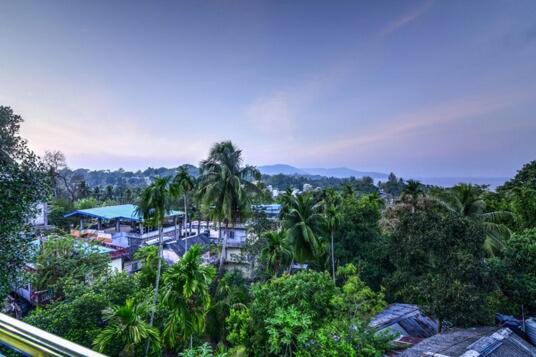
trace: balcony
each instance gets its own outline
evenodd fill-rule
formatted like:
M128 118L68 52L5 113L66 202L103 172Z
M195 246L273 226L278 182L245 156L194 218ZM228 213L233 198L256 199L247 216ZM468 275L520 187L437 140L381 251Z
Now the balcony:
M7 350L15 355L28 356L92 356L105 356L57 336L49 333L6 315L0 313L0 355Z

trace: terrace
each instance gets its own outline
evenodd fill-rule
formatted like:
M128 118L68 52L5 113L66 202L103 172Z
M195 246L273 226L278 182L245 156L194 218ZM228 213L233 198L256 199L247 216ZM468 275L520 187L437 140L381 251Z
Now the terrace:
M128 247L130 240L134 239L143 242L156 238L159 234L158 229L148 226L144 226L144 220L137 211L137 205L126 204L125 205L107 206L88 209L77 210L67 214L63 217L79 217L80 220L78 229L72 229L71 234L77 237L88 237L96 239L123 247ZM168 211L163 228L164 236L171 236L175 239L181 235L181 225L178 217L183 217L183 212L179 211Z

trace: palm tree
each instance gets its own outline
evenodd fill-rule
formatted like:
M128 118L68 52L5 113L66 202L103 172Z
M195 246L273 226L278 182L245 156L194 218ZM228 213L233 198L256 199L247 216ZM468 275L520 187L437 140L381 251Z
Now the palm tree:
M138 204L137 213L143 217L144 222L158 227L159 233L158 263L157 268L150 322L150 326L153 326L155 312L157 303L162 261L163 239L163 225L166 215L169 210L170 197L172 196L170 190L170 177L156 178L154 182L142 191ZM147 355L151 341L148 339L145 354Z
M339 210L341 198L339 194L335 190L331 189L326 189L323 193L323 200L321 201L326 227L330 234L330 248L331 254L332 272L332 276L334 283L336 278L335 265L334 242L334 238L335 232L338 227L340 223L341 217L340 210Z
M287 232L288 237L293 247L294 253L294 257L300 262L304 262L313 260L321 256L323 252L323 248L320 239L319 234L321 233L324 222L323 216L319 211L319 206L314 203L312 195L308 193L304 193L295 197L293 196L290 202L290 207L289 211L285 216L283 220L283 225Z
M486 236L484 243L484 249L488 254L493 255L504 246L504 241L510 237L511 231L504 225L499 222L512 217L512 213L505 211L498 211L486 212L486 203L483 198L485 190L481 187L477 185L467 184L459 184L446 191L435 192L435 196L442 205L447 209L469 219L481 222L483 226Z
M219 274L223 273L223 265L226 253L226 247L229 230L229 226L233 226L249 212L251 199L250 194L257 191L257 187L252 180L260 179L260 175L257 169L251 166L242 166L242 152L229 141L225 141L220 143L216 143L210 150L208 158L200 163L200 173L201 171L199 194L203 203L208 206L214 206L214 212L219 221L223 221L225 225L225 234L220 255Z
M407 181L407 184L400 197L401 201L406 203L410 205L412 214L414 213L420 197L424 196L424 192L422 184L417 180L411 179Z
M351 183L347 182L343 184L342 187L343 196L347 197L351 197L355 196L356 192L354 187Z
M194 187L194 179L189 173L186 166L184 165L179 168L178 172L174 178L171 186L172 192L175 196L182 194L184 202L184 209L185 213L183 221L183 225L185 229L188 221L188 193L192 191ZM188 233L191 234L191 225Z
M193 245L185 254L180 261L175 264L164 274L163 281L163 289L161 303L170 311L164 323L163 338L169 347L174 348L179 340L185 341L189 338L191 347L193 335L198 335L204 332L205 326L205 318L211 304L211 299L209 289L215 274L214 268L210 266L202 264L201 257L201 248L197 245Z
M279 196L279 201L282 207L281 206L280 217L278 218L282 219L290 210L291 203L294 195L293 191L290 187L286 187L288 188Z
M158 330L142 319L146 312L144 305L136 305L132 299L127 299L124 306L114 306L103 311L104 319L108 324L99 334L95 339L93 343L94 348L99 352L103 352L110 348L122 346L120 356L136 356L136 349L143 341L148 340L152 342L153 349L154 353L160 349L160 339Z
M289 244L286 232L282 230L278 230L276 231L269 231L264 234L266 244L262 249L260 253L260 258L266 265L266 269L276 275L280 272L283 265L285 264L289 264L292 259L292 250Z

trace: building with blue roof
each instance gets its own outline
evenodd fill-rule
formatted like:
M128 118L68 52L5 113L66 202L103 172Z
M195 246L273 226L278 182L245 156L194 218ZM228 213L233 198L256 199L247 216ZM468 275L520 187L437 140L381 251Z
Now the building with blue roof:
M74 229L70 232L75 236L85 236L109 242L122 247L127 247L138 246L144 242L158 237L159 233L157 227L145 226L143 218L138 211L137 206L132 204L119 205L98 207L87 209L76 210L65 215L65 218L77 217L80 219L78 229ZM181 235L181 223L179 218L183 216L183 211L171 210L167 213L163 228L164 236L176 239Z

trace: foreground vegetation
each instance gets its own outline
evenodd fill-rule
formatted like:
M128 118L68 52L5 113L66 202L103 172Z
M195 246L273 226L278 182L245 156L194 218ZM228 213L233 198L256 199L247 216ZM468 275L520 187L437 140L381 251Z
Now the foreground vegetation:
M389 303L397 301L418 304L444 327L493 324L495 312L536 315L536 161L526 164L514 178L492 193L485 187L461 184L449 189L426 187L415 181L404 181L392 176L381 187L388 197L378 195L379 189L363 190L359 181L295 195L289 189L277 199L283 207L278 223L250 211L251 203L264 201L266 194L255 168L243 165L240 151L230 141L214 144L196 179L184 168L173 177L156 179L135 198L144 217L158 227L165 210L185 207L191 217L209 219L220 225L224 252L227 233L237 222L251 221L248 245L244 253L253 277L247 280L239 271L225 271L222 259L217 267L202 265L200 247L193 246L178 263L168 267L160 258L162 245L140 249L135 256L144 262L142 270L132 275L108 273L106 259L91 249L83 250L62 234L48 237L36 258L37 272L32 278L40 285L54 288L57 299L48 306L34 310L25 320L29 323L110 355L179 354L186 356L228 355L277 355L378 356L390 348L390 336L378 335L367 326L371 318ZM74 199L53 165L44 165L19 142L3 153L11 173L0 176L2 183L0 217L19 223L11 231L2 231L2 259L17 255L12 265L2 268L3 293L7 292L8 284L18 273L26 256L19 233L31 203L39 198L25 182L7 179L22 171L43 187L50 186L53 202L65 201L74 206L100 204L106 200L90 195ZM19 119L2 106L2 135L16 135ZM4 192L26 192L28 200L16 203ZM60 227L69 224L58 217L52 217ZM306 264L307 269L296 272L295 263ZM6 211L15 212L12 217L4 217Z

